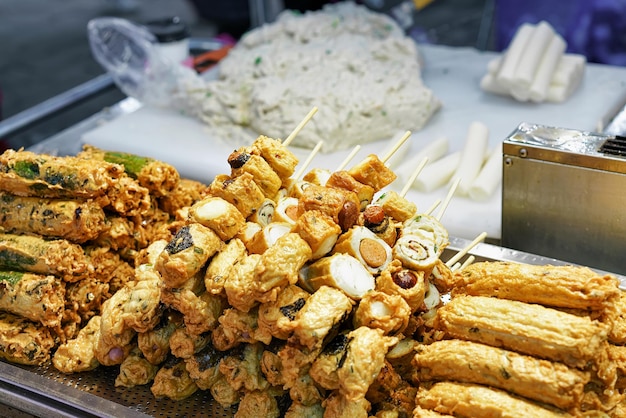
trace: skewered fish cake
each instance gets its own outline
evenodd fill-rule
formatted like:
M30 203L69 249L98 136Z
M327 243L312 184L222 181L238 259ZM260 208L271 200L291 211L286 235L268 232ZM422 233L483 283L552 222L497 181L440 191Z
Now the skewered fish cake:
M269 225L274 221L275 221L274 216L277 203L272 199L266 198L258 209L255 210L247 219L247 221L252 222L258 223L261 227L265 227Z
M478 342L564 363L571 367L583 368L600 356L607 341L608 327L596 321L537 305L515 301L478 296L456 296L437 310L436 328L453 337Z
M422 307L426 291L426 286L423 271L417 271L404 268L399 260L394 260L389 264L388 268L381 273L376 280L376 290L391 295L400 295L407 303L413 313Z
M237 177L245 173L251 174L254 181L261 190L265 197L273 199L277 194L283 183L280 178L265 159L259 155L251 154L244 150L236 150L228 156L228 162L231 168L231 177Z
M311 259L316 260L330 253L341 233L341 228L333 220L329 215L317 210L308 210L299 217L291 231L299 234L307 243L312 251Z
M299 214L312 210L318 210L328 215L341 227L343 231L346 231L355 224L358 218L360 202L356 194L353 192L345 190L314 185L309 185L303 192L302 196L299 199Z
M186 369L184 360L170 356L157 372L150 390L156 398L167 398L175 400L182 400L190 396L198 390L197 386L190 376Z
M405 222L417 214L417 206L412 202L408 200L395 191L393 190L388 190L381 194L376 200L374 204L382 207L386 215L390 216L395 220L399 222Z
M332 174L331 170L314 167L304 175L302 179L303 181L321 186L325 186L327 181Z
M575 407L580 404L585 386L590 380L589 373L570 368L561 363L547 361L498 348L461 340L444 340L425 345L421 345L417 348L414 363L416 375L420 381L433 381L448 380L479 384L499 388L521 396L567 410Z
M261 230L254 234L252 238L246 243L246 247L251 254L263 254L265 251L274 246L281 237L291 232L291 225L287 223L277 222L272 222L261 228Z
M281 198L277 201L275 209L273 213L273 221L277 222L281 222L288 223L294 225L298 218L298 200L297 198L285 196Z
M224 290L224 284L231 272L234 265L238 263L242 258L246 256L246 248L242 241L237 238L233 238L210 260L204 276L204 282L206 291L216 295L223 294Z
M22 317L6 312L0 311L0 357L14 363L28 365L42 365L50 360L51 353L55 345L54 337L48 328L40 324L28 320Z
M402 228L403 234L410 235L416 235L435 243L435 250L439 255L449 245L449 238L448 233L444 226L440 223L438 219L432 216L423 214L418 214L404 223Z
M24 197L12 195L4 192L0 192L0 225L7 233L31 233L52 238L63 238L76 243L82 243L96 238L99 234L107 229L105 213L100 205L91 200L84 201L78 200L61 200L32 197Z
M586 267L568 266L539 266L501 262L479 262L471 265L451 276L449 287L453 288L453 294L461 294L490 296L564 308L591 310L604 310L613 304L620 293L617 280L614 276L600 275Z
M298 160L293 153L278 140L260 134L248 149L249 153L260 155L271 167L281 179L283 181L292 176L298 163Z
M99 366L99 362L95 357L95 346L97 342L100 326L100 316L93 316L87 323L87 325L80 329L76 338L67 341L59 346L56 350L52 358L52 362L55 368L64 373L71 373L92 370Z
M227 241L234 237L243 226L246 220L236 207L222 198L209 196L193 204L189 210L189 220L200 224L209 228L215 232L221 240Z
M395 173L382 162L378 156L374 154L370 154L362 161L348 170L348 173L358 181L371 187L377 192L393 182L397 177Z
M342 253L335 253L329 256L324 257L305 267L300 271L300 282L303 287L308 290L317 292L321 287L328 286L338 289L354 300L359 300L369 291L375 289L375 280L373 275L365 268L361 262L351 255Z
M403 266L408 269L427 272L429 274L436 263L443 249L437 245L434 241L422 235L410 234L406 234L404 230L403 233L396 241L393 247L393 258L400 260Z
M392 248L384 241L366 227L356 225L339 237L331 253L343 253L348 254L359 260L368 271L373 274L378 274L385 269L392 260Z
M411 309L408 304L400 295L396 294L391 295L376 290L372 290L364 295L359 302L355 310L353 318L353 324L354 328L365 326L370 328L381 329L385 335L392 335L403 332L407 327L411 313Z
M370 204L374 196L375 190L370 186L359 182L346 171L333 171L323 186L338 188L348 190L354 192L357 196L360 202L360 210L363 210L369 204Z
M385 212L382 206L376 205L368 205L360 215L362 219L358 222L374 233L378 237L391 247L394 246L398 236L398 229L400 225L389 216Z
M131 388L135 386L148 384L148 383L152 382L159 368L159 366L150 363L147 359L143 357L142 351L135 347L120 365L119 373L115 380L114 387L122 387Z
M209 187L209 194L213 196L220 197L234 205L246 219L252 214L261 206L265 199L263 192L254 181L254 176L249 173L244 173L235 177L231 177L227 175L217 175Z

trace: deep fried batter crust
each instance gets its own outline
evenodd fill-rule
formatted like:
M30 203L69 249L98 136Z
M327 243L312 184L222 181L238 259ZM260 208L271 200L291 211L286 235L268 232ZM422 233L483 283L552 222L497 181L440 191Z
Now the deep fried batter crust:
M174 357L170 357L158 371L154 378L153 384L150 389L153 394L156 398L167 398L175 400L182 400L190 396L198 390L197 386L190 376L186 369L184 360Z
M100 326L100 316L94 316L89 321L79 332L77 337L62 344L56 350L52 359L52 362L56 369L64 373L71 373L92 370L99 366L99 362L95 357L95 348L98 338Z
M37 323L32 322L19 316L9 313L0 311L0 357L14 363L29 365L42 365L50 360L51 352L55 344L54 339L49 329Z
M152 382L159 368L157 365L152 364L145 358L144 358L142 353L136 346L121 364L119 373L115 380L114 387L124 387L131 388L135 386L148 384L148 383Z

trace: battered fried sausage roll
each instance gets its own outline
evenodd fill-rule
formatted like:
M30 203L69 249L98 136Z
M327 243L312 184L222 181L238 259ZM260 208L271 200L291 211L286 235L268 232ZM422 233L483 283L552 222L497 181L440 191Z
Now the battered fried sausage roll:
M190 207L192 204L206 196L208 190L208 186L201 182L185 178L181 178L176 187L163 196L158 199L158 204L159 208L174 217L182 208Z
M259 306L258 313L258 322L259 328L266 329L269 334L276 338L284 340L288 339L292 331L291 324L299 310L303 307L310 294L296 285L289 285L279 292L275 301L263 303Z
M217 295L224 293L224 284L231 273L233 266L237 264L243 258L247 255L246 248L242 241L237 238L233 238L210 260L204 278L205 287L207 292Z
M214 346L209 343L201 350L192 356L185 359L186 368L190 376L201 390L209 390L216 382L222 376L219 370L219 365L222 359L227 356L230 352L216 350Z
M237 177L245 173L251 174L255 182L262 191L265 197L270 198L274 198L278 192L282 185L282 180L265 159L259 155L251 154L243 150L236 150L228 156L228 162L231 168L231 177Z
M63 238L76 243L82 243L95 238L108 227L104 211L100 205L91 200L84 201L78 200L57 200L33 197L22 197L0 192L0 226L8 233L30 233L52 238Z
M268 345L272 340L272 336L267 330L258 326L258 311L256 308L248 312L243 312L233 308L225 309L219 320L219 325L212 333L212 344L219 350L223 351L231 349L243 343L248 343L253 344L257 342L261 342Z
M583 368L590 362L600 355L607 340L608 329L605 325L585 317L580 317L538 305L508 300L477 296L458 296L437 310L436 327L452 337L478 342L496 347L500 347L543 358L564 363L570 367Z
M354 313L353 320L354 328L365 326L377 329L381 329L385 335L391 335L403 332L407 327L411 313L411 310L407 302L399 295L390 295L376 290L372 290L364 295L360 301Z
M213 196L220 197L234 205L246 219L261 206L265 199L263 192L254 181L254 176L249 173L244 173L232 178L227 175L217 175L209 187L209 194Z
M32 321L38 322L51 328L60 328L65 305L65 284L54 276L19 272L0 271L0 309L21 316Z
M54 338L48 328L40 324L28 320L22 317L6 312L0 311L0 357L10 362L19 364L30 365L42 365L50 360L51 352L55 345Z
M95 348L98 338L100 326L100 316L93 316L84 327L80 329L76 338L67 341L59 346L52 357L52 363L56 369L64 373L72 373L92 370L99 366L99 362L95 357Z
M20 196L35 196L45 198L70 198L91 199L105 195L109 188L119 177L123 175L124 169L121 165L95 160L87 160L70 156L62 157L38 154L27 151L6 150L0 157L0 190L4 190Z
M375 289L375 281L374 277L365 267L361 262L351 255L342 253L334 253L334 254L320 259L305 267L300 272L300 284L306 289L312 291L318 291L321 287L328 286L338 289L354 300L359 300L369 291Z
M120 365L119 373L114 382L115 387L124 387L131 388L136 386L148 384L153 381L159 368L159 366L153 364L148 361L137 347L135 347Z
M391 295L399 295L407 302L412 312L420 309L424 301L426 290L426 285L423 271L417 271L404 268L399 260L393 260L386 269L376 278L376 290Z
M171 354L177 358L186 359L194 355L211 343L211 337L209 333L197 335L189 333L185 327L180 327L175 329L170 338L170 346Z
M220 249L222 242L215 232L208 228L198 223L192 223L192 224L181 227L173 238L161 253L156 263L155 267L160 274L166 286L173 288L179 287L195 274L197 274L211 256Z
M152 329L148 331L137 334L137 344L143 355L151 364L158 365L165 361L170 352L170 339L175 330L182 326L182 317L177 311L168 311L162 315L161 322Z
M522 417L535 418L572 417L572 415L561 411L548 409L532 402L510 394L504 391L474 384L450 382L438 382L429 388L419 387L416 400L419 406L426 409L434 410L441 413L478 418L487 417L517 418Z
M310 350L316 348L321 348L324 338L345 320L350 313L354 302L343 292L337 289L327 286L322 286L308 298L304 306L298 312L295 318L292 322L293 334L289 341L296 341Z
M196 222L209 228L215 232L221 240L227 241L234 237L243 226L246 220L236 207L222 198L209 196L193 204L189 210L189 218L192 222Z
M278 240L283 236L287 234L291 231L291 225L287 223L277 222L272 222L264 227L253 236L251 240L246 243L246 247L251 254L263 254L268 249L275 245Z
M277 201L275 209L273 213L273 221L278 222L282 222L294 225L298 218L298 200L297 198L285 196L281 198Z
M286 146L282 145L281 141L260 134L248 149L249 153L260 155L267 162L283 181L289 178L293 174L298 163L298 159Z
M147 214L151 208L152 203L149 189L142 186L129 176L123 175L107 190L107 195L110 201L106 208L114 211L119 214L126 216L138 216Z
M240 350L234 350L221 360L219 364L219 370L224 376L233 389L249 391L258 390L264 390L268 388L269 384L262 374L260 362L264 348L262 344L258 343L247 344Z
M256 265L261 261L261 255L257 254L242 257L242 258L233 268L230 274L227 278L224 284L224 290L229 304L242 312L247 312L259 303L251 296L258 285L255 274Z
M540 266L501 262L479 262L471 265L451 276L453 293L473 295L489 296L557 307L590 310L602 310L612 306L615 300L621 292L618 287L618 282L615 277L607 275L600 275L585 267L569 266Z
M157 372L150 390L156 398L167 398L175 400L182 400L192 395L199 389L186 370L185 362L181 359L172 356L168 358L161 368Z
M349 169L348 173L358 181L362 183L370 186L377 192L393 182L397 178L396 174L381 161L378 156L374 154L369 154L363 161Z
M378 274L385 269L392 260L392 248L383 240L378 237L374 233L364 226L352 226L352 228L340 236L334 247L332 253L343 253L351 255L361 262L370 273L374 274Z
M328 187L340 188L354 192L358 197L360 204L360 210L364 210L367 205L370 204L374 196L374 189L370 186L359 182L346 171L335 171L329 177L324 185Z
M394 220L389 216L387 216L382 206L374 205L368 205L360 215L361 220L358 222L374 233L378 237L391 247L395 244L398 234L398 226Z
M262 227L266 227L274 221L274 216L276 207L276 203L273 199L266 198L263 202L247 219L249 222L253 222L257 223Z
M420 381L447 380L479 384L499 388L521 396L567 410L574 408L579 405L582 399L585 385L591 380L589 373L570 368L563 364L539 359L503 349L461 340L445 340L418 347L414 360L416 374Z
M374 204L382 207L386 215L390 216L395 220L399 222L405 222L417 214L417 206L412 202L408 200L393 190L389 190L379 196L376 200Z
M106 151L90 145L84 145L82 150L76 157L88 159L105 161L114 164L122 165L126 174L133 178L142 186L146 188L154 195L160 197L165 196L177 187L180 177L178 172L172 165L151 158L123 152Z
M302 196L299 199L298 213L301 214L310 210L318 210L328 215L341 227L343 231L346 231L355 224L358 218L360 202L356 194L350 191L314 185L309 185L303 192Z
M338 239L342 231L340 227L333 221L332 217L318 210L310 210L303 213L297 220L291 231L299 234L307 243L312 251L311 259L316 260L330 253Z
M84 278L94 270L93 266L86 256L82 247L66 240L46 240L39 236L7 234L0 234L0 269L22 271L34 273L55 275L61 277L66 281L73 282Z

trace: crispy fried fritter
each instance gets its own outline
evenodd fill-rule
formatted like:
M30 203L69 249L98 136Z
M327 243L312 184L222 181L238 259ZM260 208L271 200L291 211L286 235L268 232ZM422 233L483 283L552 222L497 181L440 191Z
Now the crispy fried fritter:
M99 362L95 357L95 348L98 338L100 326L100 316L93 316L86 325L79 332L77 337L60 345L55 352L52 359L53 364L56 369L64 373L71 373L92 370L99 366Z

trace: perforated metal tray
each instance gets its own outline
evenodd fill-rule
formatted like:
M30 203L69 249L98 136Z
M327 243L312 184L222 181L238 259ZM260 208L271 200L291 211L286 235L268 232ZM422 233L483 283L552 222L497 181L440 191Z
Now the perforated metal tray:
M167 399L156 399L150 390L149 385L131 388L115 388L114 382L118 372L118 367L100 367L94 371L67 375L59 372L51 365L39 367L19 366L0 361L0 403L4 404L34 416L47 418L66 417L105 417L146 418L179 417L183 418L202 417L224 418L233 416L236 408L226 409L213 400L208 391L198 391L192 396L182 401L175 401ZM480 243L468 253L476 257L476 261L509 261L542 265L548 264L557 265L567 264L561 261L505 248L490 244ZM451 237L449 246L442 257L444 261L468 246L470 241ZM622 289L626 289L626 276L616 275L620 281Z

